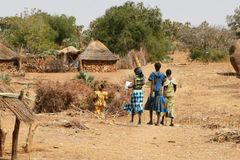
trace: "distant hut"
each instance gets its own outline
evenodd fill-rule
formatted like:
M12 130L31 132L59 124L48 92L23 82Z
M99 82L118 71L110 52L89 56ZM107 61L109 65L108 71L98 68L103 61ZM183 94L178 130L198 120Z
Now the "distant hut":
M99 41L92 41L90 43L82 54L80 54L79 58L80 62L80 66L79 66L81 71L96 72L110 72L118 70L116 64L119 58L119 57L111 52L104 44Z
M10 49L8 48L4 45L0 43L0 72L7 71L14 71L18 70L20 66L19 59L16 53Z
M70 46L65 48L61 50L56 51L58 52L57 54L57 58L62 60L63 64L68 65L69 65L75 61L78 57L80 53L80 50L79 50L72 46Z

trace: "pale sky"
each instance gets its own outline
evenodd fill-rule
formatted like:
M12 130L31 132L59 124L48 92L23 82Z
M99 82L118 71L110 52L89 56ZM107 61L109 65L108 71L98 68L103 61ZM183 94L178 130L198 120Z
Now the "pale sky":
M131 0L137 2L144 2L145 6L154 7L156 6L160 8L164 19L168 19L181 22L189 22L193 25L198 25L205 20L209 22L212 25L217 25L226 26L226 15L232 15L237 7L240 6L240 0ZM49 13L54 14L64 14L76 17L77 24L86 26L84 27L88 27L90 22L96 18L101 16L106 12L104 11L112 6L121 5L128 0L0 0L0 17L13 16L22 12L26 8L30 9L35 8L40 9Z

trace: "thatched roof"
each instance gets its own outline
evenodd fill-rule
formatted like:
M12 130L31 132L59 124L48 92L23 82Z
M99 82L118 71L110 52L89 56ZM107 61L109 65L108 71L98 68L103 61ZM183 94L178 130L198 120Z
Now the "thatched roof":
M4 45L0 43L0 60L10 60L16 57L17 55L15 52L8 48Z
M111 52L104 44L97 40L98 41L94 41L90 42L90 43L85 50L79 57L80 60L91 60L108 61L115 61L119 59L119 57Z
M76 54L80 54L80 50L79 50L72 46L68 46L70 47L67 47L61 50L57 50L58 54L69 54L67 53Z
M20 120L26 123L30 123L34 121L34 115L32 111L31 111L25 103L16 98L13 98L0 96L0 108L1 110L5 108L10 109L18 118ZM14 93L14 90L8 86L3 83L0 83L0 92L3 93Z

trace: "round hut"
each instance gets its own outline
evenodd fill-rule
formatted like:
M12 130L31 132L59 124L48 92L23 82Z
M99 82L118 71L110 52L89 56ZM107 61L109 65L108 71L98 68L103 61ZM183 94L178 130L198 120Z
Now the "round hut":
M63 62L63 64L68 65L69 65L75 61L78 57L80 53L80 50L79 50L72 46L70 46L65 48L61 50L56 51L58 52L57 54L57 58L62 60Z
M17 57L17 53L16 53L10 49L8 48L4 45L0 43L0 71L3 72L13 72L18 70L20 66L19 62L19 58Z
M117 70L117 68L116 64L119 58L119 57L111 52L104 44L97 40L98 41L92 41L87 47L83 53L79 55L79 59L80 63L79 68L81 71L94 72L112 72Z

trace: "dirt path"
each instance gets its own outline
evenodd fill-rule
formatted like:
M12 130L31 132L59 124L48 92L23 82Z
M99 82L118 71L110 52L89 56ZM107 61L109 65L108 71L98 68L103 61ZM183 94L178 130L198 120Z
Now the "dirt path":
M175 77L177 78L179 85L176 97L177 127L162 126L160 127L146 125L149 113L145 112L143 118L143 125L139 126L134 124L129 123L129 116L119 118L112 122L111 118L105 122L101 122L97 119L86 114L79 113L74 115L66 113L61 113L54 115L43 115L40 121L43 125L39 127L34 139L33 152L31 155L31 160L125 160L133 159L140 160L159 160L159 159L172 160L238 160L240 156L240 148L239 144L231 143L210 143L209 140L216 132L222 130L224 126L227 129L239 129L240 121L240 106L239 102L240 96L240 80L233 76L228 76L233 70L229 63L212 63L208 64L196 63L186 64L186 55L178 54L173 56L173 63L163 64L162 71L171 68ZM47 79L65 81L72 79L77 73L61 73L59 74L28 74L25 78L30 81L42 79ZM120 83L132 74L132 70L121 70L116 73L105 73L101 74L97 73L92 74L97 78L102 79L116 83ZM65 128L58 124L74 119L79 121L89 127L89 130L83 130L76 128ZM13 130L11 125L14 120L9 114L5 114L4 126L9 129L9 133ZM20 146L24 144L27 131L27 126L23 124L21 129L20 142ZM214 130L201 128L205 124L212 124L210 123L218 124L222 127ZM151 63L143 68L145 74L148 75L154 69ZM6 147L9 154L10 152L10 133L8 134ZM22 153L20 148L20 160L29 159L29 155ZM149 88L145 87L146 96Z

